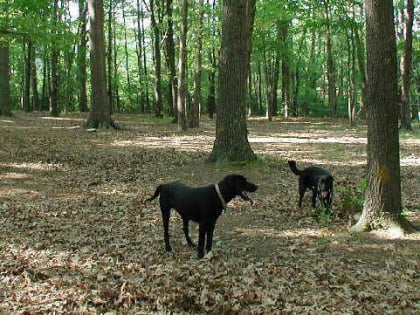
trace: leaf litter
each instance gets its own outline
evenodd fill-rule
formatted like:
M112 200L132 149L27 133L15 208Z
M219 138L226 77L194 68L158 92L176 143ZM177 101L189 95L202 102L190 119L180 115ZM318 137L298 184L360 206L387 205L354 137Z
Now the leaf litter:
M246 314L394 313L417 314L420 310L418 234L397 240L381 239L371 235L350 234L347 229L354 221L353 215L360 209L361 184L365 170L365 129L347 129L342 121L333 121L311 129L311 120L269 121L251 120L249 126L252 148L264 160L261 165L221 167L206 163L214 138L214 124L207 120L200 129L179 133L174 125L140 122L129 115L117 115L122 131L102 130L88 132L81 128L82 118L66 117L60 120L43 119L42 114L17 114L13 119L1 122L0 155L0 252L0 310L9 313L27 314L66 313L97 314L167 314ZM204 185L219 181L225 174L234 172L242 173L261 186L254 196L257 205L252 207L239 200L232 200L226 213L221 216L216 227L213 253L198 261L195 252L184 243L181 219L173 213L170 231L174 252L164 253L160 213L157 202L143 204L143 200L152 194L159 183L179 179L193 185ZM286 159L296 159L300 165L319 164L330 169L336 178L333 218L326 218L310 208L309 193L301 210L297 208L297 180L287 167ZM403 201L407 215L415 224L419 222L419 138L414 136L401 141ZM197 225L191 224L192 240L197 238Z

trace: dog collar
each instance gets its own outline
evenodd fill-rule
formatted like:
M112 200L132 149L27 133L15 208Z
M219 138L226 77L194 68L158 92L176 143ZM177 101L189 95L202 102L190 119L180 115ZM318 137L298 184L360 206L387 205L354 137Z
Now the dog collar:
M222 204L224 210L226 210L227 206L227 205L220 191L218 184L215 184L214 186L218 196Z

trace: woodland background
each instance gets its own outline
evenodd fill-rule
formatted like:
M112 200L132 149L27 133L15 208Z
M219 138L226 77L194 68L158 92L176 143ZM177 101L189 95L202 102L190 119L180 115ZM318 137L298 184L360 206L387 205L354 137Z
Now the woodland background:
M266 115L270 119L275 115L349 117L352 124L364 116L366 77L365 46L365 33L363 1L308 0L302 1L258 1L254 26L249 86L249 114ZM214 115L217 100L218 56L220 47L221 5L217 1L203 0L190 2L185 23L181 19L182 3L171 0L104 1L105 21L106 76L108 96L112 112L132 112L174 116L178 59L181 25L186 24L186 64L187 114L194 106L199 107L202 114ZM0 4L0 37L10 47L12 109L51 111L54 116L64 112L85 111L89 109L90 77L86 75L89 62L87 1L49 0L18 1L2 0ZM394 1L398 54L401 61L400 87L407 76L409 89L408 98L412 117L418 117L420 98L420 54L418 0L399 1ZM409 77L403 72L407 52L406 39L412 37L412 70ZM413 12L411 28L407 34L408 4Z
M218 63L221 28L221 5L216 1L178 1L166 0L132 1L0 0L0 134L0 312L25 314L66 313L146 314L159 313L267 314L274 313L393 313L418 314L420 309L418 232L393 239L390 233L358 233L349 231L362 207L366 184L367 136L365 114L366 64L364 10L362 1L270 1L257 1L248 91L247 138L258 159L248 163L221 164L207 163L216 130L213 116L217 102ZM171 232L174 250L171 254L163 251L161 219L157 203L142 204L160 183L179 179L195 186L218 182L226 173L242 173L261 187L253 196L257 203L254 208L236 199L217 223L213 255L201 261L184 243L179 216L172 215ZM418 1L393 1L398 54L401 64L398 75L400 96L402 126L396 148L400 156L402 205L400 216L419 226L419 136L418 109L420 85ZM89 74L88 4L100 3L104 10L106 72L99 80L106 83L110 108L119 129L85 129L92 94ZM331 217L309 207L308 194L303 208L297 208L297 180L287 167L287 159L296 159L299 167L316 164L329 169L335 177L334 213ZM186 28L186 113L201 110L199 127L181 131L176 126L177 61L180 56L181 30ZM197 232L193 224L191 233L194 240ZM189 2L186 18L181 15ZM402 123L408 115L408 126Z

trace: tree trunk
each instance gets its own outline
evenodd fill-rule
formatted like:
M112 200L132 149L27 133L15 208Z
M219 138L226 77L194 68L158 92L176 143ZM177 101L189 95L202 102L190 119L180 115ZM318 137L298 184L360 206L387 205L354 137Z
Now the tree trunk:
M401 95L401 128L407 130L412 130L411 121L410 93L410 89L412 61L413 24L414 14L414 5L413 0L407 0L407 17L405 25L405 40L404 51L401 58L401 74L402 78Z
M9 42L5 41L0 41L0 115L7 116L12 116L11 106L10 83L10 53Z
M198 7L199 5L199 22L197 34L196 50L195 55L196 57L195 62L194 85L194 91L193 102L191 110L188 116L188 126L191 128L198 128L199 126L200 109L201 99L201 90L202 56L202 45L203 39L202 35L203 29L204 7L204 0L199 0Z
M219 103L217 108L216 127L216 137L212 152L208 160L221 163L231 161L251 161L257 159L251 148L247 138L246 111L247 99L248 95L247 90L247 82L250 64L250 59L252 39L252 33L255 10L255 0L226 0L223 2L222 15L222 38L219 69L220 74L219 95Z
M86 87L87 75L87 64L86 60L87 46L87 4L85 0L79 0L79 7L80 29L80 39L78 53L77 57L78 67L78 73L79 95L79 108L80 112L88 112L87 91Z
M366 109L367 79L365 63L365 53L364 44L361 40L359 36L359 31L357 27L354 28L355 43L357 47L356 51L357 55L357 62L359 70L361 83L361 104L360 117L365 119L366 115Z
M105 50L104 44L105 40L104 35L104 17L103 0L88 0L89 7L90 29L90 54L91 76L92 100L92 109L87 123L88 127L93 128L106 127L104 128L117 127L111 119L110 106L107 95L106 86Z
M282 72L282 97L283 115L286 120L289 115L289 111L291 103L290 86L291 79L290 70L289 54L288 49L289 46L287 41L289 25L289 21L279 21L278 31L282 49L282 64L281 68Z
M145 93L143 94L144 98L143 101L145 104L145 112L150 113L151 109L149 93L149 82L148 73L147 60L146 56L147 56L145 39L145 35L144 18L142 18L141 21L140 26L141 26L140 30L141 36L141 42L143 62L142 63L144 79L144 89ZM142 16L144 13L142 7L141 11Z
M160 32L158 24L156 19L157 9L155 6L155 0L150 0L151 26L153 31L153 46L155 66L155 75L156 79L155 84L155 104L154 109L155 117L162 117L162 106L163 108L162 99L162 71L160 43Z
M182 0L181 17L181 23L180 44L179 51L178 74L178 98L177 103L178 115L178 130L187 130L186 111L185 112L186 104L186 47L187 25L188 0Z
M51 49L51 81L50 104L50 112L53 117L57 117L60 113L59 98L59 73L58 68L59 56L59 52L56 44L53 43ZM58 27L58 0L54 0L53 19L53 32L56 36Z
M126 18L125 7L123 7L122 10L123 19L124 39L125 67L126 77L128 90L131 91L131 79L130 75L129 58L128 46L127 31Z
M330 117L336 117L337 112L336 103L336 89L334 60L332 52L332 42L331 37L332 35L331 28L330 9L329 0L324 0L325 15L326 23L326 38L327 60L327 69L328 91L328 95L329 111Z
M29 112L32 111L30 100L30 96L31 76L31 67L32 69L31 63L32 59L31 55L32 51L32 44L30 41L25 45L24 46L25 55L24 78L24 82L23 86L24 86L23 92L22 103L22 107L25 112Z
M111 2L108 13L108 36L107 41L108 41L106 58L107 62L107 89L108 101L111 114L113 111L114 106L115 108L114 95L116 94L114 88L114 71L117 71L114 68L114 47L113 43L115 37L113 23L113 14L114 6Z
M169 109L171 109L171 114L174 118L174 123L176 123L178 119L177 112L177 90L178 86L177 82L176 71L175 58L176 58L174 37L173 18L173 0L166 0L166 14L168 21L168 27L166 39L165 41L166 45L166 49L167 63L169 70L170 75L168 87L168 92L169 96L168 99Z
M211 68L209 71L209 92L207 100L207 106L209 117L212 120L216 111L216 79L217 63L216 50L214 46L210 47L209 58L211 64ZM208 14L208 22L211 26L211 32L212 32L211 36L212 38L217 36L216 15L216 3L214 0L212 7L212 14ZM206 5L209 5L209 0L208 0Z
M38 87L37 71L36 60L36 50L34 45L31 45L31 51L32 49L31 56L31 72L30 76L31 80L31 85L32 95L31 108L34 110L40 110L39 98Z
M373 0L365 0L366 8L366 27L368 88L367 101L368 143L367 147L368 159L367 186L362 214L359 220L353 228L356 232L373 229L384 229L402 232L403 220L401 214L402 210L399 147L397 98L397 62L396 45L393 15L393 1Z
M267 111L266 115L269 121L272 121L273 117L276 113L275 108L273 101L274 99L273 94L276 93L276 88L274 88L273 77L272 73L275 71L278 71L278 69L274 70L268 58L267 57L267 53L265 49L263 52L264 69L266 82L265 82L267 102Z

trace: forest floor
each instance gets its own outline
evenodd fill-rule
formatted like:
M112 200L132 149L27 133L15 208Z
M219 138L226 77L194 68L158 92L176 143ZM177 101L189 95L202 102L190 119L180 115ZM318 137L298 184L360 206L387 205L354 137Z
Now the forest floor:
M200 129L179 133L175 125L136 115L116 115L115 120L123 129L90 131L82 128L85 118L77 115L52 118L40 113L26 114L17 111L12 119L0 117L0 313L29 314L63 313L100 314L329 314L420 314L420 237L418 233L395 240L379 233L355 234L348 231L361 207L366 159L366 127L348 128L344 120L303 119L277 120L270 123L263 119L249 119L249 143L262 162L244 166L220 166L205 162L214 142L214 123L205 119ZM228 173L241 173L260 186L253 195L256 206L235 198L217 223L212 256L198 261L196 251L185 246L180 216L172 214L170 230L173 251L165 254L160 213L157 200L143 205L142 200L152 195L158 184L178 179L195 186L219 182ZM335 177L334 215L329 218L311 209L309 192L305 196L303 209L297 208L297 179L287 167L287 159L296 159L300 168L313 164L328 168ZM414 133L401 135L402 196L405 216L416 225L420 225L420 140L418 123ZM197 225L192 223L191 234L194 241L197 237Z

